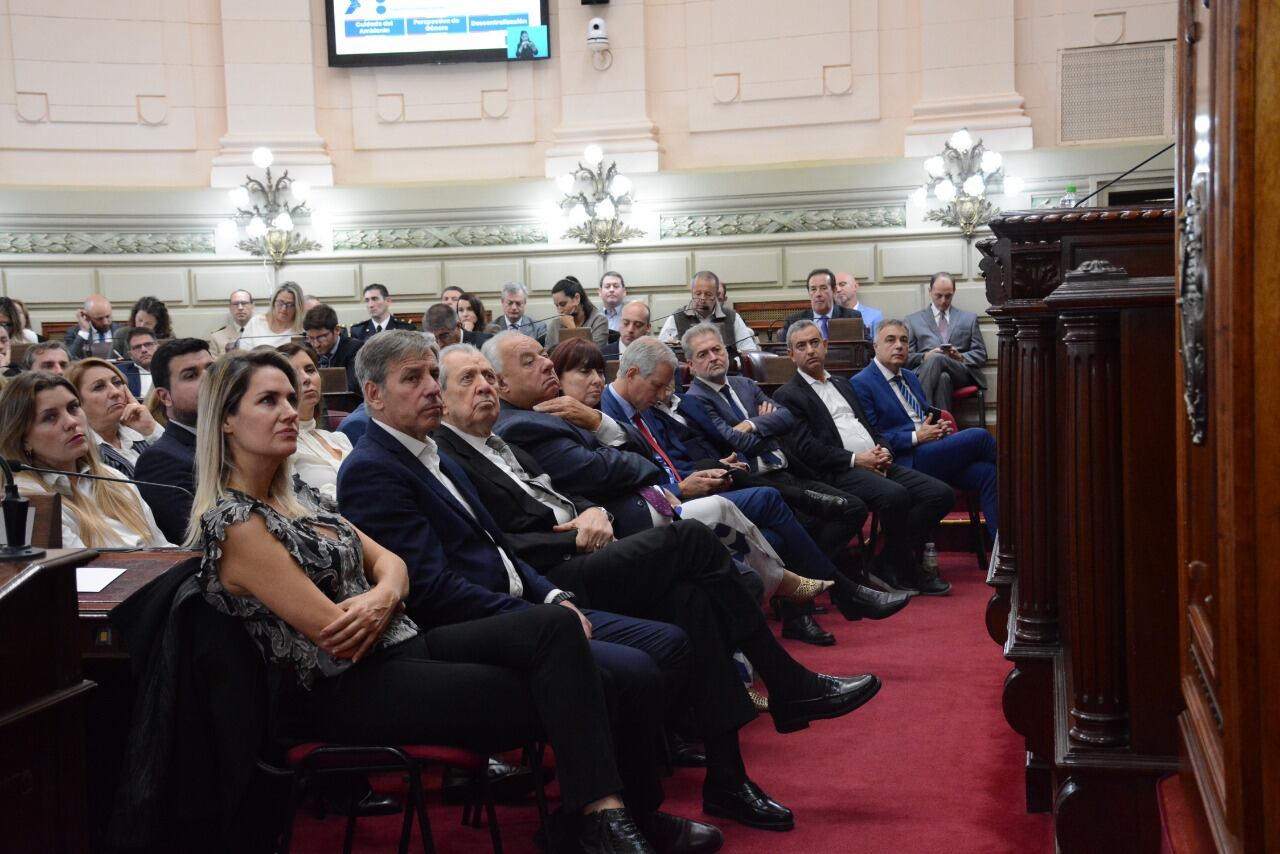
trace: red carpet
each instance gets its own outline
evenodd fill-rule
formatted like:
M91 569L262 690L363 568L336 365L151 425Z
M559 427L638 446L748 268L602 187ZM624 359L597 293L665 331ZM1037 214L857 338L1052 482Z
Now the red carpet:
M990 594L969 553L943 554L942 573L953 585L952 596L938 598L920 597L890 620L847 622L833 612L819 619L838 638L837 646L824 649L783 641L796 657L811 668L828 673L876 672L885 684L879 695L862 709L840 720L818 722L800 733L778 736L765 715L744 729L741 742L749 773L765 790L796 813L796 829L789 833L768 833L722 821L726 851L813 854L820 852L1035 854L1052 852L1051 818L1024 813L1021 741L1005 722L1000 708L1001 684L1010 667L984 630L984 609ZM436 844L440 852L490 852L488 829L460 827L461 807L444 807L429 793L428 811ZM341 851L344 821L336 816L320 822L306 815L299 817L293 850L302 852ZM531 852L537 816L531 801L528 807L498 807L504 845L509 852ZM700 818L701 770L679 769L666 782L668 812ZM356 828L356 850L363 852L395 851L400 818L362 819ZM438 776L432 775L427 786L438 787ZM422 851L415 834L412 850Z

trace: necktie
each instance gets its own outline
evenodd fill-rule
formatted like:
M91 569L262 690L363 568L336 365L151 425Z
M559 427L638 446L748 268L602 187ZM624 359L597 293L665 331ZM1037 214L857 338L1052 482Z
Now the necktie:
M949 333L949 325L945 311L944 313L940 313L937 324L940 338L942 343L948 343Z
M569 512L571 518L577 514L576 507L566 498L550 487L544 480L546 476L533 477L524 469L505 442L498 435L491 435L485 440L487 445L498 454L517 477L539 496L543 504L553 504Z
M640 412L635 412L632 417L632 421L660 460L666 470L669 480L673 483L678 483L680 479L676 467L658 443L641 417Z
M375 322L374 327L374 331L373 329L374 334L380 333L383 329L381 324Z
M660 489L653 486L646 486L641 488L637 491L641 498L652 507L661 515L667 518L674 518L675 514L674 509Z
M726 400L731 412L737 420L736 423L740 423L747 420L747 415L738 405L734 399L729 386L726 384L720 388L720 395ZM770 465L780 465L782 461L777 455L770 451L767 451L760 454L760 459Z
M918 399L905 382L901 374L892 378L891 382L894 384L899 394L908 404L918 421L924 422L926 418L926 413Z
M829 338L829 320L828 316L824 315L818 318L818 321L822 337L825 340Z

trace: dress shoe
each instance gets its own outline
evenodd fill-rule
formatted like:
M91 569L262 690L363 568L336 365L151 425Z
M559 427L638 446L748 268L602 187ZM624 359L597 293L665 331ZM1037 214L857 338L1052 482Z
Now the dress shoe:
M831 595L833 602L847 620L858 620L864 618L879 620L891 616L906 607L911 597L905 593L887 593L853 582L838 583Z
M393 796L375 792L366 785L364 794L353 802L348 798L341 797L336 793L325 793L313 806L320 814L349 815L353 812L358 817L386 816L400 813L404 810L401 801Z
M783 699L773 694L770 698L770 712L773 717L776 730L780 733L792 732L807 727L811 721L839 717L858 708L872 698L881 687L880 679L871 673L852 677L817 676L821 686L816 694L808 697Z
M907 581L903 574L897 572L886 563L876 567L871 574L889 588L889 592L904 592L914 596L919 593L919 589Z
M655 854L654 850L647 841L625 808L603 809L583 816L579 841L585 854Z
M824 580L800 577L795 589L781 597L794 604L801 604L810 603L821 593L832 587L834 583L832 580Z
M793 812L772 799L751 780L747 779L735 787L720 787L704 784L703 791L703 809L707 814L730 819L754 828L777 831L788 831L794 828Z
M820 626L812 616L806 614L789 618L783 621L782 632L783 637L818 646L830 646L835 644L835 637Z
M508 764L494 757L490 757L487 772L491 793L496 803L510 803L522 801L533 792L535 784L532 768ZM467 772L450 767L444 773L442 785L442 799L446 804L455 805L463 804L473 800L473 791L476 785L472 776ZM553 769L543 766L542 771L542 784L546 786L554 777Z
M769 700L767 696L763 695L751 688L748 688L748 696L752 703L758 713L768 712L769 708Z
M723 833L714 825L656 811L639 817L635 821L657 854L711 854L723 846Z
M906 581L909 585L917 589L920 595L933 596L939 596L948 594L952 588L951 584L934 575L920 572L916 576Z
M677 735L671 735L671 764L676 767L691 768L705 768L707 764L707 757L701 748L694 743L686 740Z
M799 502L801 511L825 520L833 520L841 518L848 508L848 501L845 497L831 495L814 490L804 490L804 500Z

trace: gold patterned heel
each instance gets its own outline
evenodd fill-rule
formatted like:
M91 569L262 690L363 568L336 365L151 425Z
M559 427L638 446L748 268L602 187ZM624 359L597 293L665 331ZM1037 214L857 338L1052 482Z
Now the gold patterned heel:
M782 597L787 601L796 604L806 604L813 601L817 596L834 585L832 580L820 580L801 577L795 589Z
M750 688L748 691L749 698L758 713L765 713L769 711L769 701L767 697Z

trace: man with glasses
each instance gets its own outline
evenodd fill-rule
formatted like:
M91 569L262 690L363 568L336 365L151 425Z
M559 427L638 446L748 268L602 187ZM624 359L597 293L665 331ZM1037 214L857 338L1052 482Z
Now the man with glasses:
M230 295L228 320L223 326L213 332L209 338L210 350L216 356L227 352L230 344L236 341L243 335L245 327L256 311L252 294L246 290L236 290Z
M141 327L133 327L126 333L127 351L126 355L129 361L121 365L131 393L140 400L152 389L151 362L157 348L157 340L153 330Z
M753 332L734 310L723 305L719 299L720 280L716 274L710 271L700 271L693 278L691 285L691 299L687 306L668 317L659 334L660 340L670 345L678 345L683 334L697 324L707 322L717 326L732 357L739 352L752 352L760 349Z
M307 343L313 347L319 356L319 368L344 368L347 374L348 389L352 394L361 395L361 388L355 374L355 358L363 342L339 335L338 330L338 320L335 310L323 303L307 311L303 321L303 327Z

